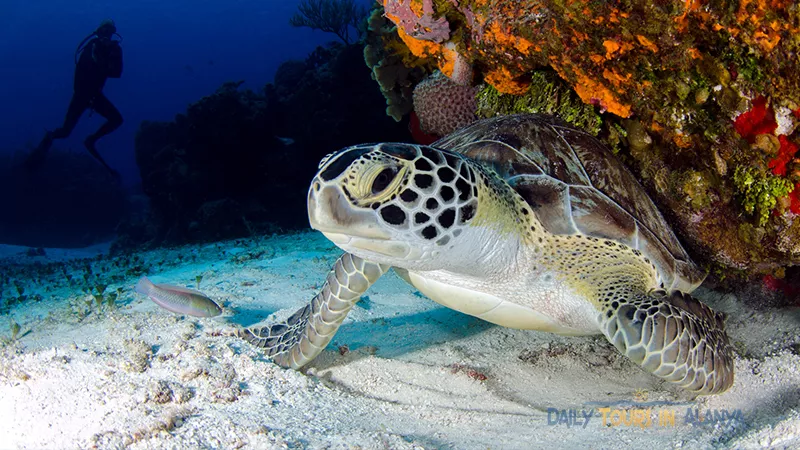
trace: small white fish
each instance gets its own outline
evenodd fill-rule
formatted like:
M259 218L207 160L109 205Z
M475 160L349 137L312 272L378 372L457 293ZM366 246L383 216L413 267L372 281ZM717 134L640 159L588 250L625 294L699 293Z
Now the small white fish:
M139 293L147 296L154 302L163 308L176 313L190 315L198 317L213 317L222 313L222 308L215 302L200 292L185 288L164 284L155 285L146 277L142 277L137 283L134 290Z

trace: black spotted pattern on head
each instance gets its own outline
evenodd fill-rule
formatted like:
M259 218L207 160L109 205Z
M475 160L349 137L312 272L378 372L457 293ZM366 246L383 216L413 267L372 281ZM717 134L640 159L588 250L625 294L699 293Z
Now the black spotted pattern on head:
M454 224L455 220L455 216L456 212L454 208L448 208L440 214L436 219L443 228L448 229Z
M417 212L416 214L415 212L414 220L415 224L423 224L427 223L430 219L429 215L422 212Z
M469 183L462 178L458 178L456 182L456 187L459 193L459 200L464 201L468 200L472 192L472 188Z
M447 167L442 167L437 170L437 175L440 181L444 183L449 183L455 178L456 174L451 168Z
M416 192L411 189L407 189L402 192L401 191L400 198L404 201L410 203L415 201L419 196Z
M458 160L456 157L448 152L443 152L443 154L445 158L445 162L451 167L456 167Z
M475 214L475 205L472 203L470 203L460 208L459 220L461 224L465 224L473 218Z
M410 162L410 176L404 177L395 195L377 207L383 221L391 225L401 226L437 247L453 246L456 237L462 234L461 226L467 223L475 216L477 187L473 189L470 179L474 180L483 170L479 167L471 167L469 161L457 154L428 147L407 147L397 144L383 144L384 158L394 159L394 163L399 166L409 164L395 158L406 158ZM387 172L380 182L372 186L374 191L385 189L391 178ZM410 153L402 153L410 148L417 152L412 159ZM379 153L374 156L380 161L382 155Z
M440 195L443 201L448 203L453 199L455 195L454 191L451 187L447 186L443 186L440 190Z
M331 162L328 165L319 175L323 181L330 181L340 176L350 165L355 160L369 152L374 150L374 147L357 147L343 152Z
M433 184L433 177L429 175L421 174L416 174L414 177L414 182L417 187L421 189L425 189L430 188Z
M441 164L440 152L429 147L424 147L421 148L422 155L432 161L435 165Z
M414 164L416 169L422 171L431 171L433 170L433 166L429 160L425 158L420 158L416 160L415 160Z
M352 202L354 199L350 192L347 188L346 186L342 186L342 190L346 197Z
M417 157L418 153L416 147L412 145L407 144L395 143L386 143L379 146L379 150L387 154L400 159L410 161Z
M470 171L467 164L462 164L459 171L460 175L465 179L470 179Z
M402 225L406 220L406 215L404 211L399 207L395 205L391 204L384 207L380 210L380 214L383 219L388 223L394 225Z

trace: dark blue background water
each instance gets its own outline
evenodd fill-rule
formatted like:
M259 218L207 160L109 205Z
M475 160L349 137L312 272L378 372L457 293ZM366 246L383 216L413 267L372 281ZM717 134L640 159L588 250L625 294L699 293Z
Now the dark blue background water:
M225 81L245 79L245 87L259 89L272 78L280 63L289 59L302 59L318 45L337 39L334 35L288 25L289 18L297 11L298 0L134 0L127 1L66 0L0 0L0 152L10 152L32 147L39 142L45 129L55 129L62 123L72 92L75 49L82 39L93 31L103 18L113 18L122 37L125 69L121 79L109 79L104 92L121 112L126 122L119 130L99 141L98 149L110 165L121 171L127 185L139 181L133 154L135 132L142 120L170 120L190 103L213 92ZM70 138L55 142L54 147L83 150L82 140L103 122L102 117L86 112ZM372 3L368 0L360 0L366 7Z

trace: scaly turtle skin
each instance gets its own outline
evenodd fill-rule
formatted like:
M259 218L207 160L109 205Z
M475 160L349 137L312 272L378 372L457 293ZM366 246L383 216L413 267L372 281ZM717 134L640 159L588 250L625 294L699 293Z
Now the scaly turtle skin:
M283 323L238 332L241 337L266 350L276 363L298 369L324 350L355 301L390 267L422 293L443 305L503 326L573 335L603 334L623 354L653 374L698 394L723 393L734 382L733 359L722 316L688 295L702 280L702 275L635 178L598 140L553 118L539 115L517 115L481 120L429 146L389 143L349 147L323 160L309 190L308 205L310 224L346 252L335 264L318 296Z

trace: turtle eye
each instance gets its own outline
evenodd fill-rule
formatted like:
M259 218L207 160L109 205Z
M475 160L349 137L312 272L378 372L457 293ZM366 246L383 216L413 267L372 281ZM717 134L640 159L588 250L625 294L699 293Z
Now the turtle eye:
M379 173L373 182L371 191L372 191L373 196L385 190L393 180L397 174L397 170L394 168L386 168Z

